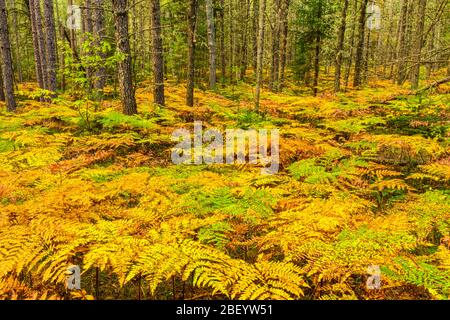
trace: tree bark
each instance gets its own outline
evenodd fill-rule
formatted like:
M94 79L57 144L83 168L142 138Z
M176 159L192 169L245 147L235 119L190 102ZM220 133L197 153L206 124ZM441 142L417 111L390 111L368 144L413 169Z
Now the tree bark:
M348 87L349 83L350 74L352 69L353 62L355 50L354 49L355 38L356 28L356 24L352 22L352 30L350 38L351 39L350 48L350 56L347 65L345 76L345 87ZM358 7L358 0L355 0L353 5L355 12L357 11Z
M211 90L214 90L216 85L216 49L215 28L214 13L213 0L206 0L205 3L206 7L207 25L208 42L209 54L209 86Z
M189 0L189 4L187 20L188 28L188 67L187 82L187 86L186 105L193 107L194 105L194 94L195 72L195 37L197 17L198 0Z
M137 107L132 79L131 53L130 46L128 28L128 15L127 0L112 0L115 25L115 33L117 50L124 55L123 59L118 64L118 79L122 103L124 114L129 115L137 114Z
M0 63L0 101L5 101L5 96L3 86L3 82L2 67Z
M94 6L93 11L93 19L92 19L94 39L94 44L97 48L101 47L105 37L105 22L103 4L104 6L103 0L93 0ZM94 89L98 90L102 90L104 88L106 81L106 69L101 65L96 67L96 71L94 77ZM99 54L102 59L106 58L105 53L100 50Z
M0 46L1 64L3 83L3 88L7 109L10 112L14 112L16 109L16 104L14 96L14 82L12 65L11 50L8 28L8 24L6 8L5 0L0 0Z
M56 36L54 14L53 0L44 0L44 12L45 24L46 46L46 59L47 63L46 67L47 79L47 90L54 92L56 92L57 88L57 82L56 71L57 67L56 46Z
M407 26L408 6L408 0L403 0L402 5L400 20L400 26L398 38L398 44L399 48L397 57L398 61L398 65L397 84L403 84L406 79L406 61L405 63L407 50L406 31Z
M259 29L258 36L258 46L257 57L256 82L255 105L255 111L259 113L260 101L260 94L261 90L263 65L264 49L265 25L265 18L266 0L260 0L259 5L259 16L258 31Z
M32 10L34 11L35 20L36 24L36 31L40 61L41 70L42 70L43 89L48 89L48 80L47 65L48 67L46 52L45 44L44 33L42 22L42 16L41 11L40 0L30 0L33 4Z
M344 44L346 28L346 24L347 12L349 4L349 0L345 0L344 2L344 6L342 11L341 22L339 33L338 42L337 53L335 65L335 78L334 89L335 93L340 91L341 71L342 63L342 59L344 48Z
M222 85L226 84L225 83L226 73L226 69L225 48L225 21L224 17L225 9L225 5L224 0L221 0L220 21L221 33L220 44L220 48L221 54L220 52L221 62L221 73Z
M160 0L151 0L151 14L152 36L152 42L153 46L152 55L153 68L154 84L154 103L163 106L165 105L164 86L164 67L163 48L163 44L161 34L160 7Z
M414 53L415 63L412 72L412 76L411 80L412 84L412 89L417 89L419 85L421 61L421 55L423 44L423 36L425 23L425 19L427 0L419 0L419 5L418 9L419 11L419 15L415 42Z
M280 0L274 0L274 23L272 31L272 59L271 72L270 91L276 92L278 88L279 64L279 60L280 54L279 52L280 48L279 44L280 36L280 25L281 5Z
M361 77L364 57L363 55L364 51L365 33L366 12L367 8L368 0L363 0L361 5L358 25L359 27L359 36L358 43L356 51L355 64L355 71L353 87L359 87L362 81Z
M278 89L279 93L283 91L285 79L285 72L287 56L287 49L289 21L288 19L290 0L282 0L282 7L281 26L281 30L280 34L282 38L281 42L280 53L279 81Z
M314 70L313 91L314 96L317 96L318 90L318 85L320 69L320 65L321 43L321 32L322 31L318 30L316 35L315 44L315 49ZM320 21L322 17L322 7L320 2L319 2L317 15L318 21Z
M28 0L28 7L30 15L30 22L32 30L33 48L35 65L36 77L39 87L43 89L45 86L43 75L42 62L40 54L41 54L39 43L37 25L36 20L36 16L34 6L34 0Z
M258 25L259 21L259 0L253 0L253 37L252 35L253 41L253 57L254 55L253 63L253 67L255 74L256 72L257 67L258 47L259 29Z

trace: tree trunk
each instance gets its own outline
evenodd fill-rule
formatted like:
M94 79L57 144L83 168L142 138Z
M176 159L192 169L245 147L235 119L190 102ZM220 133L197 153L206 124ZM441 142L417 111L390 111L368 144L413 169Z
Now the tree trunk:
M281 30L280 34L282 38L281 42L280 53L279 81L277 90L281 92L283 91L285 79L285 71L287 56L287 49L288 33L289 23L288 16L289 12L290 0L281 0L282 2Z
M43 26L42 23L42 18L41 11L40 0L30 0L33 4L32 10L34 11L36 26L36 30L38 46L42 76L43 84L43 89L48 89L48 80L47 65L48 67L46 52Z
M259 0L253 0L253 38L253 57L254 55L253 64L253 68L255 73L256 73L257 65L258 49L259 29L258 25L259 21L258 16L259 18Z
M206 0L205 3L206 7L207 25L208 42L209 54L209 86L211 90L214 90L216 85L216 49L215 28L214 13L213 0Z
M274 23L272 31L272 58L271 72L270 90L275 93L278 87L279 66L280 32L280 15L281 5L280 0L274 0Z
M163 44L161 34L160 7L160 0L151 0L151 14L152 36L152 42L153 46L152 55L153 68L154 82L154 103L163 106L165 105L164 86L164 67L163 48Z
M46 67L47 79L47 90L54 92L56 92L57 88L57 84L56 71L57 67L56 46L56 36L54 15L53 0L44 0L44 13L45 23L46 45L46 59L47 63Z
M337 52L336 60L335 65L335 76L334 91L339 93L340 89L341 71L342 63L342 59L344 48L344 44L346 28L346 24L347 12L349 4L349 0L345 0L344 2L344 6L342 12L341 23L339 32Z
M194 93L195 71L195 37L197 17L197 12L198 0L189 0L189 6L187 19L188 25L188 67L187 82L187 86L186 105L193 107L194 105Z
M265 24L265 18L266 0L260 0L259 5L259 16L258 31L259 29L258 36L258 44L257 57L256 82L255 105L255 111L259 113L260 101L260 95L262 80L263 63L264 51Z
M105 35L105 22L103 5L103 0L93 0L94 5L93 14L93 18L92 25L93 23L94 44L97 48L102 46L102 41L104 41ZM106 69L101 65L96 67L96 71L94 77L94 88L97 90L101 90L104 88L106 81ZM102 59L106 59L106 55L100 50L99 54Z
M22 59L21 51L23 49L20 47L21 43L20 38L18 20L18 8L15 7L17 2L13 1L12 3L14 7L14 11L12 18L13 18L14 37L15 45L15 58L17 67L17 71L18 81L19 83L23 82Z
M347 65L347 67L345 75L345 87L348 87L350 75L353 63L354 53L355 34L356 30L356 23L352 23L352 32L350 38L351 38L350 49L350 56ZM355 0L353 7L354 7L355 12L357 11L358 7L358 0Z
M414 61L415 59L414 66L412 72L412 76L411 80L412 84L412 89L417 89L419 85L421 61L421 55L423 44L423 37L425 22L426 9L427 1L425 0L419 0L419 8L418 6L419 13L418 24L416 34L416 38L414 50Z
M407 24L408 6L408 0L403 0L400 21L400 27L398 39L399 39L399 48L397 57L398 61L398 65L397 84L403 84L406 79L406 61L405 63L407 50L406 31Z
M314 96L317 96L318 90L318 85L320 69L320 64L321 42L321 31L317 31L316 38L315 49L314 70L313 91ZM322 15L322 7L320 2L319 2L317 15L318 21L321 21Z
M245 11L244 22L242 33L241 54L240 72L239 77L240 80L244 79L247 70L248 64L248 21L250 17L250 9L251 7L250 0L247 0L245 7Z
M368 0L363 0L361 5L360 12L359 23L358 21L359 29L359 35L358 44L356 49L355 66L355 71L353 87L359 87L362 81L361 77L363 64L364 54L365 31L366 13L367 8Z
M2 67L0 63L0 101L5 101L5 96L3 86L3 82Z
M137 113L137 107L132 79L131 53L129 40L128 27L128 15L127 0L112 0L115 25L116 48L124 57L118 64L118 79L121 97L123 108L123 112L127 115L132 115Z
M12 64L10 41L9 42L8 24L6 8L5 0L0 0L0 46L1 64L3 83L3 88L7 109L10 112L14 112L16 109L16 104L14 96L14 88L13 84L14 82Z
M226 73L225 47L225 26L224 13L225 7L224 0L221 0L220 20L221 34L220 42L221 60L221 71L222 85L226 84L225 83Z
M33 47L34 51L34 55L36 75L36 79L38 83L39 87L43 89L45 86L42 66L41 51L40 51L37 26L36 20L36 16L34 6L34 0L28 0L28 7L30 14L30 22L32 29Z

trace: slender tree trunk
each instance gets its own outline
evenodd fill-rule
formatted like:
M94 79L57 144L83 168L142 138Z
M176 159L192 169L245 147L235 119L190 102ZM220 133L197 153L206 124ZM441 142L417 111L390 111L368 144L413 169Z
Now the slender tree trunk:
M433 52L434 48L435 36L435 28L433 25L430 36L428 39L428 51L429 53ZM434 64L433 63L433 58L430 58L430 60L426 65L426 76L427 80L430 79Z
M250 0L247 0L245 8L245 13L243 29L242 34L241 55L241 62L239 78L240 80L244 79L247 70L248 64L248 22L250 17L250 13L251 5Z
M38 34L34 4L34 0L28 0L28 7L30 14L30 22L32 29L32 35L34 52L34 56L36 75L36 79L40 88L44 88L45 87L42 68L41 52L39 46Z
M280 15L281 5L280 0L274 0L274 23L272 31L272 59L271 72L270 90L274 92L278 89L279 63L279 49L280 41Z
M151 0L151 13L152 35L153 50L152 51L153 73L154 77L154 103L163 106L165 105L164 86L164 67L163 48L163 44L161 34L160 4L160 0Z
M400 26L398 39L399 50L397 56L398 61L398 65L397 84L403 84L406 79L406 57L407 51L406 30L407 26L408 6L408 0L403 0L400 21Z
M14 79L13 75L10 40L9 39L8 24L6 8L5 0L0 0L0 46L1 64L3 83L3 88L7 109L8 111L13 112L16 110L16 104L14 96Z
M259 113L260 101L260 94L261 90L263 65L264 51L265 26L265 20L266 0L260 0L259 5L259 19L258 30L259 28L258 37L258 49L257 56L256 83L255 106L255 111Z
M47 64L46 68L47 78L47 88L49 91L56 92L57 88L57 82L56 71L57 67L56 44L56 36L54 15L53 0L44 0L44 10L45 24L46 46L46 58Z
M363 83L366 84L368 80L369 66L369 62L371 47L371 31L369 28L367 31L367 38L365 42L365 47L364 51L365 55L363 63L364 68L363 77Z
M278 91L281 92L283 91L285 79L285 71L287 56L287 49L289 21L288 19L290 0L282 0L282 8L281 27L282 29L280 33L281 37L282 37L280 51L280 57L279 78L279 82Z
M356 27L356 23L351 23L353 24L351 36L350 52L350 56L348 61L347 66L345 77L345 87L348 87L350 75L353 63L354 53L355 52L354 47L355 39ZM355 12L357 12L358 6L358 0L355 0L353 7L354 7Z
M20 48L21 43L20 38L18 20L18 15L17 13L19 8L16 8L16 2L12 1L14 12L12 17L13 19L14 36L15 48L15 57L17 68L18 83L24 82L23 81L22 60L22 56L21 54L22 48Z
M235 20L234 13L234 0L229 0L229 54L229 71L230 83L234 83L234 77L235 55L235 42L236 38L235 31L234 18Z
M426 9L427 1L425 0L419 0L419 14L415 45L414 50L414 67L412 71L412 80L411 78L412 85L412 89L417 89L419 85L420 74L421 60L421 55L423 44L423 38L425 22Z
M42 18L41 11L40 0L33 0L33 4L34 4L33 8L35 16L36 24L36 30L39 49L39 54L41 61L40 66L41 64L43 83L43 89L48 89L48 78L47 67L48 65L45 47L44 31L42 23Z
M344 6L342 12L341 23L339 32L337 52L336 60L335 65L335 78L334 89L335 93L340 91L341 71L342 63L342 59L344 48L345 34L346 30L346 26L347 12L349 4L349 0L345 0L344 2Z
M220 48L221 54L220 52L221 60L221 69L222 85L226 84L225 83L226 73L226 69L225 48L225 21L224 17L225 9L225 5L224 0L221 0L220 21L221 33L220 44Z
M256 73L257 65L258 49L259 29L258 25L259 21L259 0L253 0L253 37L252 35L253 41L253 58L254 56L253 63L253 68L255 73Z
M92 25L93 23L94 44L97 48L101 47L105 37L105 24L104 11L103 4L104 0L93 0L94 5L93 14L93 18ZM106 82L106 70L102 64L96 67L96 71L94 77L94 88L97 90L103 90ZM106 55L101 49L99 54L102 59L106 59Z
M358 43L356 51L355 66L355 71L353 87L358 87L361 85L362 81L361 77L364 57L363 55L364 51L365 29L366 16L366 12L368 0L362 0L358 25L359 25L359 36Z
M321 42L321 32L317 31L316 37L315 42L316 40L315 47L314 72L313 89L314 96L317 96L318 90L318 85L320 69L320 64ZM322 7L320 1L319 3L317 17L319 22L320 21L322 17Z
M116 49L125 56L118 64L118 78L121 97L123 108L123 112L127 115L132 115L137 113L137 107L132 79L132 71L131 54L128 29L128 15L127 0L112 0L115 25Z
M193 107L194 105L194 93L195 71L195 44L196 40L195 37L197 18L197 14L198 0L189 0L189 5L187 21L188 23L188 65L187 86L186 105Z
M211 90L214 90L216 85L216 44L215 26L213 0L206 0L205 2L206 6L207 26L208 39L209 57L209 86Z

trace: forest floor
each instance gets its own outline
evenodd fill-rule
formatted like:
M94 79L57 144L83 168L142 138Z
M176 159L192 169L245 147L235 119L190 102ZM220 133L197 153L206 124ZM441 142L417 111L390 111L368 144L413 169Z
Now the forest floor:
M244 84L219 88L216 93L196 90L196 108L184 106L185 87L168 83L166 90L167 107L153 106L151 83L141 83L137 91L139 116L125 116L120 113L120 101L108 98L101 102L77 101L63 95L49 104L33 100L34 84L24 84L19 87L19 109L17 114L0 112L0 298L48 297L68 297L64 285L66 268L73 263L82 266L82 292L72 292L71 298L138 298L137 290L142 290L142 298L226 298L259 299L277 298L338 299L445 299L450 297L450 114L449 83L427 95L411 95L408 89L379 80L363 90L349 90L336 96L325 93L313 98L308 91L291 88L281 95L263 90L260 114L253 111L253 88ZM250 165L175 165L171 163L172 133L180 127L193 131L194 120L202 121L205 128L280 129L280 172L275 175L261 175L260 168ZM380 266L382 275L381 289L371 290L366 287L369 266ZM95 286L97 276L101 287Z

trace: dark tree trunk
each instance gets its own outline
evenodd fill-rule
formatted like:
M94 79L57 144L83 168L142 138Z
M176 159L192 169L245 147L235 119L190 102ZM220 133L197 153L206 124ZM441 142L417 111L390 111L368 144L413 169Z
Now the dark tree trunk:
M47 77L47 88L49 91L56 92L57 88L57 84L56 71L57 67L56 44L56 36L54 15L53 0L44 0L44 12L45 24L46 46L46 55L47 65L46 69Z
M3 83L3 88L7 109L8 111L12 112L16 110L16 104L14 96L14 82L12 65L11 50L9 38L7 16L5 0L0 0L0 46L1 64Z
M127 0L112 0L115 25L115 33L117 50L125 56L118 64L118 79L121 97L123 108L123 112L128 115L132 115L137 113L137 107L132 79L132 73L131 54L128 29L128 13Z
M152 36L152 42L153 46L152 55L153 68L154 82L154 103L164 106L165 105L164 86L164 67L163 48L163 44L161 34L160 9L160 0L151 0L151 14Z
M198 0L189 0L189 6L187 19L188 29L188 65L187 84L186 105L193 107L194 105L194 93L195 71L195 37L197 17Z
M347 12L349 4L349 0L345 0L344 2L344 6L342 11L341 24L339 32L337 52L335 67L335 80L334 89L335 93L340 91L341 71L342 63L342 59L344 48L344 44L346 28L346 24Z
M359 27L359 37L357 46L356 50L355 65L355 70L353 86L358 88L362 82L362 73L364 54L365 31L366 13L367 8L368 0L363 0L361 5L358 25Z

